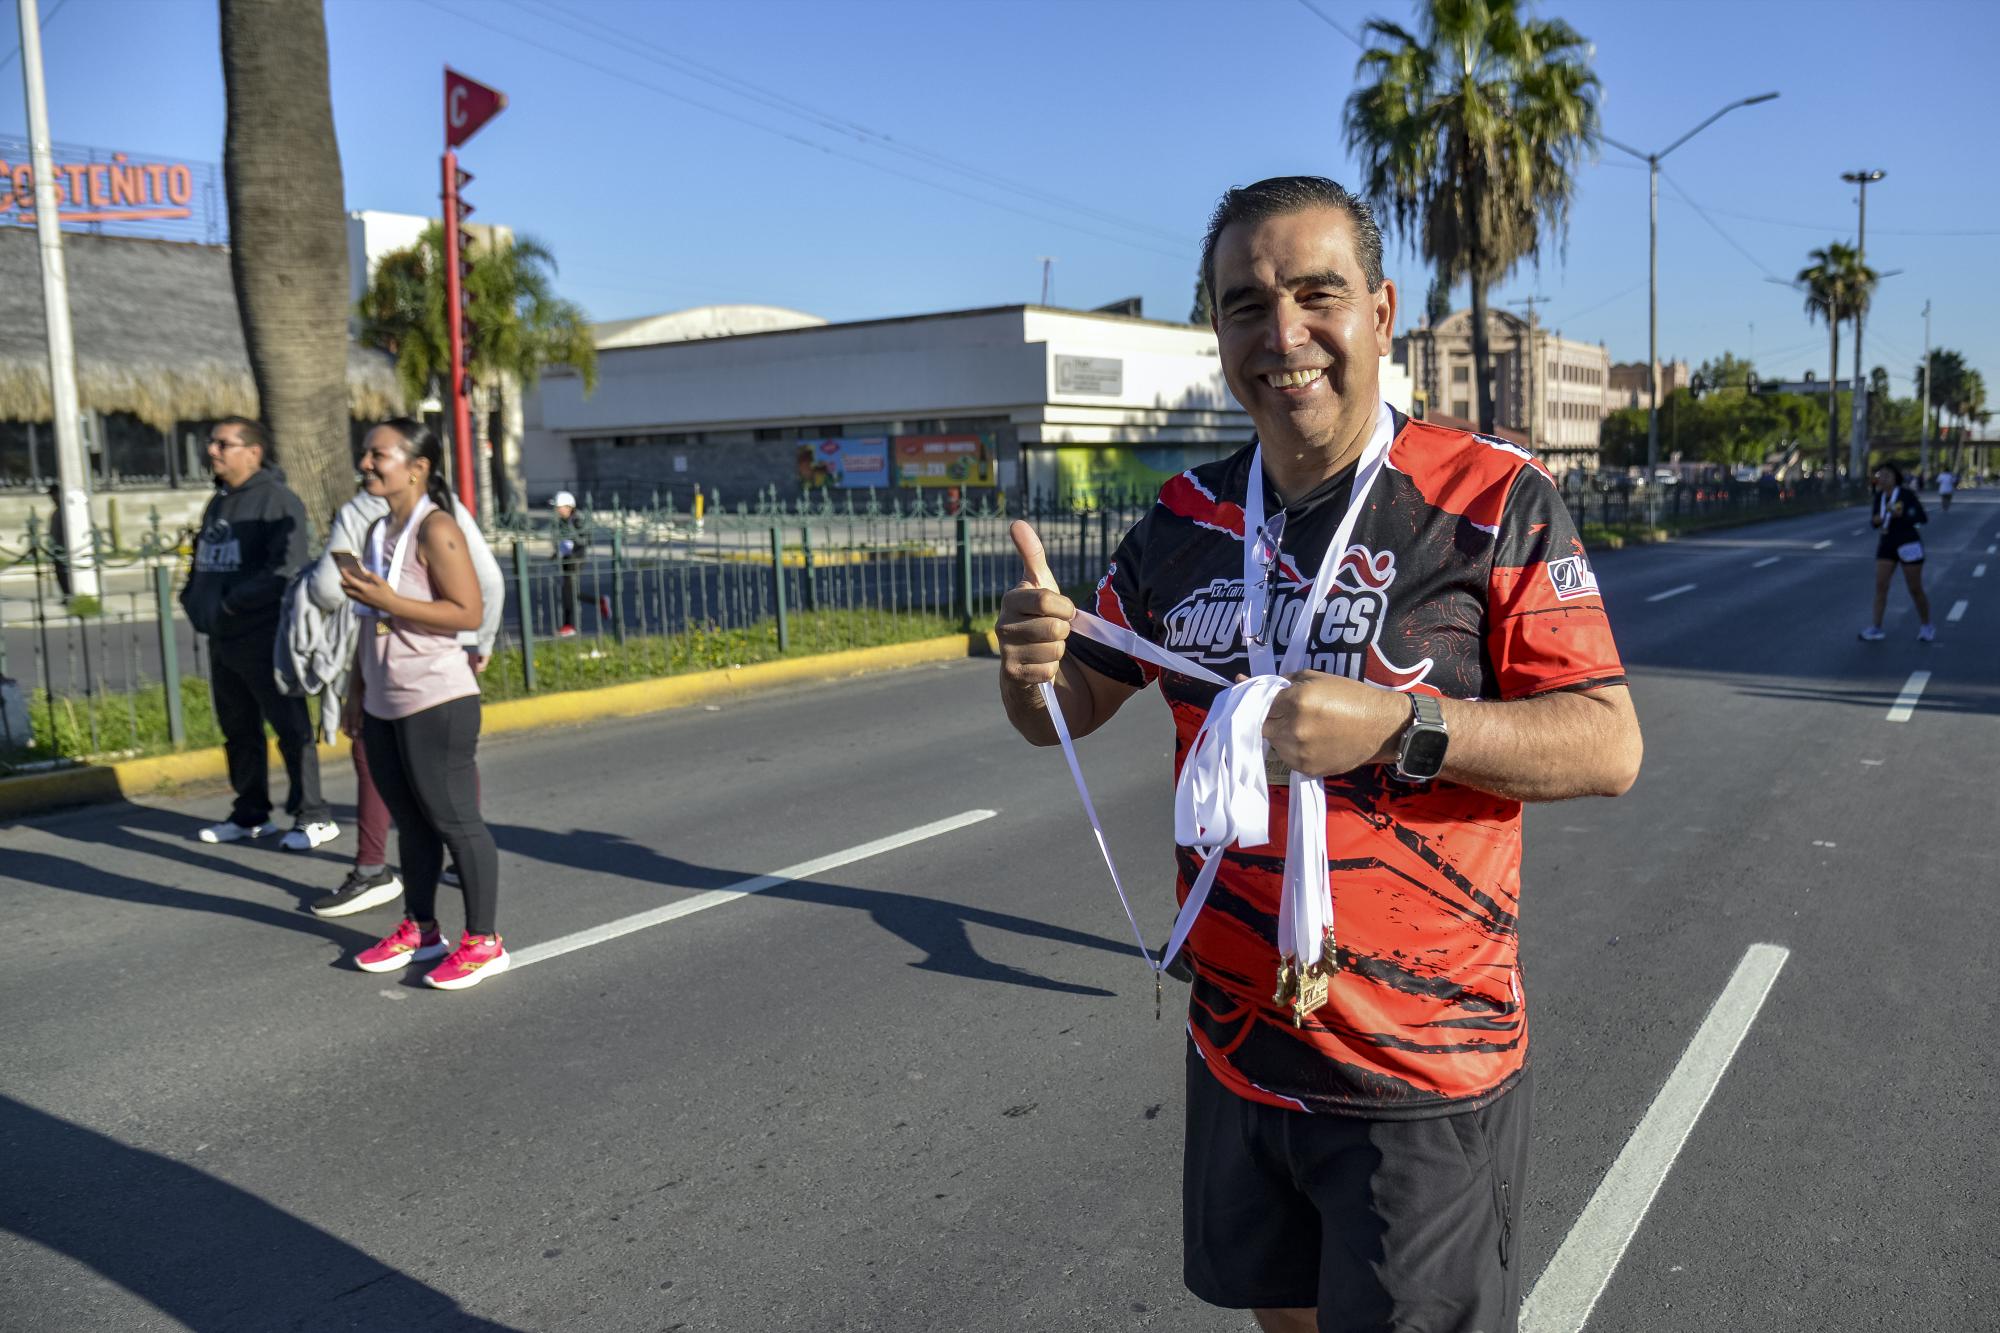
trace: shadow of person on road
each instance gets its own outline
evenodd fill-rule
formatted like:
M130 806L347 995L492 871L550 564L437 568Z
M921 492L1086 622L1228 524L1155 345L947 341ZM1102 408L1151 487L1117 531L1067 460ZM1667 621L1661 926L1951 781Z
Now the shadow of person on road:
M1136 952L1133 946L1021 916L920 896L807 879L789 881L760 891L758 896L865 911L876 924L923 952L924 957L910 966L949 975L1077 995L1109 996L1114 993L1101 988L1060 981L982 957L973 946L966 928L977 926L1128 957ZM703 891L727 888L756 877L754 873L699 864L665 855L621 835L588 830L561 832L518 825L491 824L501 850L569 869L594 871L669 888Z
M461 1333L514 1333L508 1326L468 1313L448 1294L385 1265L371 1255L235 1186L159 1154L133 1147L0 1095L0 1229L83 1265L197 1333L263 1333L267 1330L403 1329ZM72 1275L48 1269L31 1286L16 1268L7 1305L27 1328L75 1328L78 1310L64 1293Z

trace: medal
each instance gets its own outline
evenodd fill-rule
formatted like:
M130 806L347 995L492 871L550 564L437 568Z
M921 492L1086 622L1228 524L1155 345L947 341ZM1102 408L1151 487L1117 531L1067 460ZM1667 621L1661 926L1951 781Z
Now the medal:
M376 620L375 631L377 637L385 637L389 634L390 630L389 624L387 618L378 616Z

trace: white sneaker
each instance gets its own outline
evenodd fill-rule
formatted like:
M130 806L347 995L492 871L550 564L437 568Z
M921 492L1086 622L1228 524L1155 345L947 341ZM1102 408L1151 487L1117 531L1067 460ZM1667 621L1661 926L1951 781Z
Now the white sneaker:
M1885 640L1887 636L1885 631L1879 626L1870 625L1858 632L1858 639L1872 642Z
M308 851L335 839L340 831L336 823L330 821L298 824L283 837L280 847L289 851Z
M1932 624L1926 623L1920 627L1917 636L1919 642L1929 643L1935 641L1935 629Z
M255 826L240 825L229 819L200 829L197 835L199 841L211 844L227 843L242 840L254 839L269 835L278 831L278 824L266 821Z

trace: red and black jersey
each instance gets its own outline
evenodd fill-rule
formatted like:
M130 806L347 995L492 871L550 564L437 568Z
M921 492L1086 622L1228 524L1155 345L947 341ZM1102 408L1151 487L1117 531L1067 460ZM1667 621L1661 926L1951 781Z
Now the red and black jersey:
M1230 849L1186 948L1195 976L1189 1032L1216 1077L1241 1096L1279 1106L1380 1117L1416 1117L1466 1109L1511 1085L1525 1063L1528 1033L1517 960L1521 803L1443 781L1407 784L1385 765L1327 778L1328 846L1338 964L1329 1004L1298 1028L1272 1003L1278 959L1274 938L1288 811L1275 790L1268 848ZM1504 442L1394 416L1392 448L1359 516L1327 603L1311 625L1306 667L1384 686L1465 699L1504 700L1622 684L1625 678L1591 568L1551 477L1529 454ZM1152 509L1128 532L1096 593L1096 612L1229 677L1250 671L1243 639L1243 513L1253 448L1167 481ZM1316 572L1347 505L1352 472L1289 507L1272 613L1279 657L1300 628ZM1218 689L1073 636L1068 651L1088 667L1135 686L1158 679L1176 723L1175 777ZM1177 896L1183 900L1200 867L1196 854L1178 850Z

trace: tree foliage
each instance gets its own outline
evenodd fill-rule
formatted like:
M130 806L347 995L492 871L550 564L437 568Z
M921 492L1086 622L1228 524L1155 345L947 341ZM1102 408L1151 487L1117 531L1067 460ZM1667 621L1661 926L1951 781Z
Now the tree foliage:
M1694 373L1711 392L1729 389L1747 390L1749 378L1754 374L1754 365L1748 360L1736 357L1732 352L1726 350L1701 363Z
M1837 241L1808 253L1812 263L1797 274L1796 282L1805 294L1805 308L1809 319L1826 323L1830 339L1829 374L1837 380L1839 324L1864 315L1879 275L1865 265L1857 248ZM1840 459L1839 418L1828 420L1828 469L1837 473Z
M1363 165L1362 192L1388 227L1417 249L1447 285L1467 279L1471 290L1473 348L1480 428L1491 432L1495 423L1486 307L1488 287L1506 277L1523 259L1538 259L1545 232L1565 234L1579 167L1594 150L1598 133L1598 84L1585 40L1562 20L1524 18L1515 0L1420 0L1417 32L1378 18L1365 25L1369 39L1345 113L1346 140Z
M580 372L587 391L596 387L596 349L582 308L554 294L555 260L545 245L524 236L511 243L473 246L465 285L473 333L467 352L467 369L475 381L491 382L508 373L530 386L549 365L569 365ZM411 247L385 255L358 306L361 342L393 355L405 392L415 401L441 392L450 373L443 230L433 223Z
M1690 389L1676 389L1663 402L1660 421L1662 455L1678 452L1684 460L1728 465L1761 464L1771 454L1817 441L1827 421L1824 400L1803 395L1728 393L1695 399ZM1627 408L1608 413L1600 435L1604 464L1619 467L1642 464L1646 461L1648 416L1644 408Z

